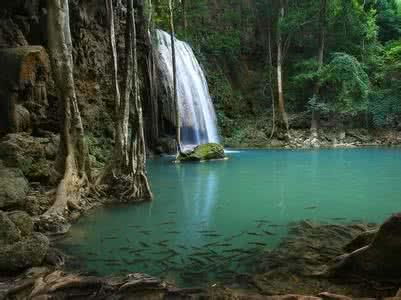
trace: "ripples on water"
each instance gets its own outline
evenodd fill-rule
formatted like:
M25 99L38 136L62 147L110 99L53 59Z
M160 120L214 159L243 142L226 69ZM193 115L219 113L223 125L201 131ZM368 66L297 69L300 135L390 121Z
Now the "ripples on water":
M401 151L397 149L346 149L342 150L297 151L289 150L247 150L229 153L231 160L205 163L171 164L171 156L149 161L149 172L155 197L153 202L140 205L121 206L97 209L73 226L69 236L61 242L67 252L77 257L76 261L82 261L77 267L85 271L106 275L121 272L143 272L153 275L158 275L184 286L203 284L208 281L230 280L240 273L252 272L262 252L275 247L287 233L287 224L304 219L327 222L382 222L390 213L401 210Z

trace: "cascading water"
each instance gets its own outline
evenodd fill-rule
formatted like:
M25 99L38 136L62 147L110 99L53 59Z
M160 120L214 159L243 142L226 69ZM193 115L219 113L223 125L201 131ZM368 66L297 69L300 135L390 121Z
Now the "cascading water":
M196 145L208 143L219 143L219 138L216 123L216 116L208 88L207 82L204 73L191 48L187 43L175 39L176 67L178 104L179 108L181 128L181 142L184 150L193 148ZM172 91L173 83L173 64L172 57L171 36L167 33L157 29L158 48L157 46L159 67L164 77L164 81L169 91Z

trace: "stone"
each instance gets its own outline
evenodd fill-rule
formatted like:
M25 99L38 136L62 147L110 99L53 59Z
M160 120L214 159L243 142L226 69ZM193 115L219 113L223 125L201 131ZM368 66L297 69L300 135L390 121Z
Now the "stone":
M14 211L7 214L9 218L17 227L19 229L22 236L28 236L32 234L34 230L34 223L32 219L26 212L20 211Z
M55 156L55 144L59 142L57 136L51 136L43 138L33 137L26 133L19 133L17 134L9 134L0 141L0 157L2 157L4 165L10 168L19 168L28 180L44 183L48 183L52 175L52 161Z
M2 245L11 244L17 242L21 239L21 235L20 231L17 226L13 223L5 212L1 211L0 212L0 244Z
M25 200L29 187L28 183L22 172L16 168L7 168L0 165L0 209L21 207Z
M222 145L215 143L208 143L210 144L205 144L199 145L196 147L191 151L186 152L182 153L178 156L177 161L201 161L217 159L222 159L226 158L224 151L224 147Z
M48 238L44 235L40 233L34 233L29 237L21 240L15 243L3 245L0 249L0 271L7 272L15 272L29 267L36 266L40 266L44 259L47 253L49 246L49 242Z

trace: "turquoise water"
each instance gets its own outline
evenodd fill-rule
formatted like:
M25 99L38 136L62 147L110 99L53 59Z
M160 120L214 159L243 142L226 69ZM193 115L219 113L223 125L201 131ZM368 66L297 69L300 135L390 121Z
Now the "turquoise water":
M231 160L203 163L173 164L171 157L150 160L148 166L151 183L155 197L153 202L139 205L127 205L97 209L74 225L68 237L61 242L67 252L76 256L82 270L105 275L121 272L143 272L164 277L184 286L196 285L208 281L221 281L234 279L239 273L250 272L258 263L261 253L276 246L287 233L288 224L305 219L332 223L345 222L381 222L392 213L401 211L401 149L337 149L333 150L246 150L229 154Z

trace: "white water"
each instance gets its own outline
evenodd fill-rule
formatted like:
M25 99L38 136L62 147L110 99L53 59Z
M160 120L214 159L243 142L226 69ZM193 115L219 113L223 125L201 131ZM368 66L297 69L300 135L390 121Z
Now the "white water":
M192 148L196 145L207 143L219 143L219 138L216 123L216 116L208 88L207 82L204 73L191 48L188 44L182 41L175 39L176 60L177 72L177 92L180 116L181 132L181 142L184 149ZM171 36L167 33L157 29L158 47L158 62L169 90L172 91L173 83L173 68L172 57Z

